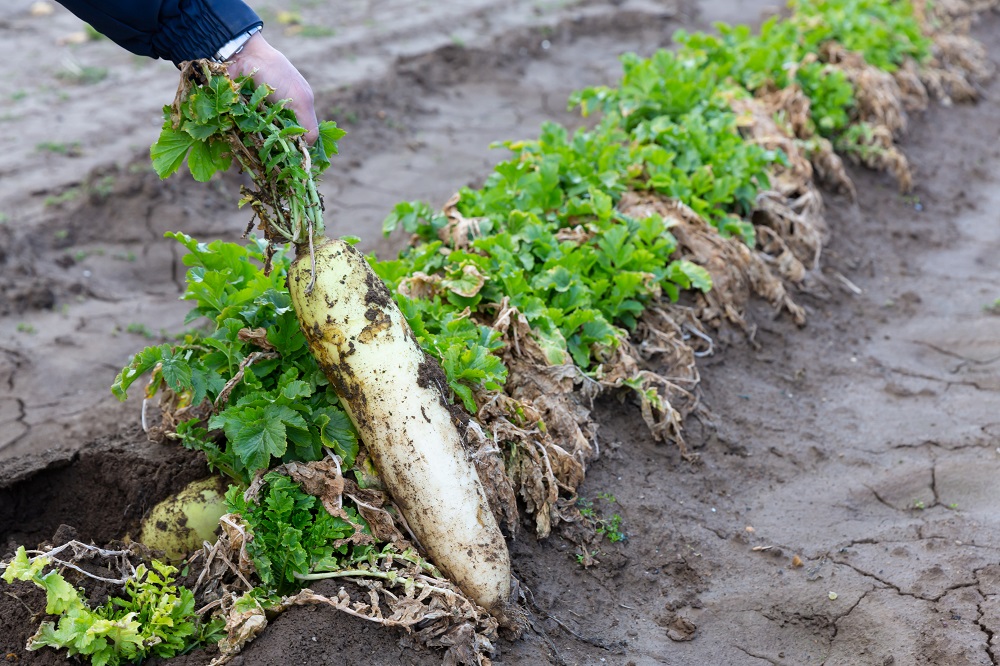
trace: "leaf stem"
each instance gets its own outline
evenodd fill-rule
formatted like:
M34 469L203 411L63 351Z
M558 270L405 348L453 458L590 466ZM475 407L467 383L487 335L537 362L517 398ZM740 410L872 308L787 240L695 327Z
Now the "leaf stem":
M320 572L308 574L293 574L297 580L310 581L346 577L377 578L388 581L394 584L401 583L405 586L410 585L420 589L425 589L445 595L452 596L458 595L455 591L413 578L399 575L394 572L366 569L349 569L331 572Z

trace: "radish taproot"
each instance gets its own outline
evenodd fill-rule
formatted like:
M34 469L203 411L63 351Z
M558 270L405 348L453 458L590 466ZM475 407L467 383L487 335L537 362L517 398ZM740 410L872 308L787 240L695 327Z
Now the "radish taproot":
M381 478L413 532L430 557L466 594L489 611L502 612L510 595L510 560L508 550L444 394L445 378L438 365L423 352L383 282L370 267L363 255L342 240L324 240L315 249L315 280L308 252L301 252L288 271L288 286L299 322L314 355L337 392L373 458Z

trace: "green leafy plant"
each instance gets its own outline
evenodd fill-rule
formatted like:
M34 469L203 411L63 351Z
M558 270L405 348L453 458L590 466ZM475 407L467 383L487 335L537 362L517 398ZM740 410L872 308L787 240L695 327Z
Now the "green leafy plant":
M59 194L46 197L44 201L45 206L50 207L56 207L74 201L83 193L80 187L72 187ZM62 240L59 237L59 232L56 233L56 238Z
M622 528L623 520L620 514L616 513L609 515L595 508L594 501L584 498L579 498L577 502L578 510L586 522L591 525L598 536L606 539L611 543L618 543L626 540L627 536ZM608 493L600 493L597 498L608 505L618 502L614 496Z
M815 57L807 58L807 54L815 54L820 44L819 40L807 41L797 21L781 20L774 16L763 24L756 35L746 26L716 25L718 36L678 31L674 38L683 46L678 58L683 62L694 64L701 80L709 82L706 88L691 90L694 95L705 96L722 83L730 80L751 92L770 85L781 89L797 83L810 100L810 112L816 130L825 137L843 130L850 122L850 111L854 104L853 87L841 70L829 68Z
M812 49L825 42L836 41L844 45L848 50L860 52L868 63L888 72L895 71L908 57L922 63L931 56L931 40L924 35L913 13L913 4L906 2L894 2L887 0L793 0L790 4L794 17L791 22L798 28L804 47Z
M253 592L256 597L265 598L280 594L291 594L313 580L350 577L377 578L406 590L433 586L444 577L440 571L411 548L403 551L390 543L378 545L365 520L350 506L341 507L339 516L331 515L319 499L304 492L299 484L281 473L268 473L263 479L264 483L258 498L250 499L237 487L230 488L226 498L229 509L241 515L250 538L246 546L263 585ZM412 576L416 571L431 577L417 580Z
M457 208L462 215L479 223L473 235L455 248L437 238L448 219L421 202L400 203L384 223L387 233L399 227L427 241L404 252L396 261L378 262L373 266L392 291L424 348L438 348L437 337L463 327L468 348L479 350L466 358L485 359L495 345L466 313L470 310L485 315L494 304L506 301L526 319L553 365L572 360L584 370L597 371L637 322L647 303L663 291L676 300L683 288L709 289L712 281L706 270L687 261L670 260L677 244L663 220L655 215L639 220L620 215L613 205L626 186L629 158L617 129L606 123L593 132L580 132L571 137L563 127L546 123L539 141L505 144L517 153L510 161L500 163L481 190L462 189ZM417 273L437 275L440 286L425 298L411 298L398 292L407 279ZM500 365L484 368L487 387L502 385ZM560 238L562 230L580 228L578 239ZM471 320L466 324L450 326L458 320ZM462 397L471 409L468 394Z
M876 162L880 157L886 153L886 149L874 137L873 127L867 123L861 122L850 125L838 138L835 144L838 151L855 158L862 163Z
M91 194L103 200L109 197L113 193L117 178L113 175L106 175L90 183L88 189Z
M143 337L147 339L151 339L155 337L151 330L144 323L134 322L127 325L125 329L127 333Z
M347 544L348 539L357 530L368 532L368 527L352 508L344 507L344 513L351 521L331 515L317 498L304 492L299 485L286 476L278 473L271 473L264 476L265 485L259 503L245 499L243 491L234 485L225 496L230 509L239 513L250 527L251 538L247 544L247 549L252 558L259 577L267 589L286 594L302 586L301 577L319 570L326 571L341 569L346 561L366 557L371 546Z
M308 149L294 139L306 133L282 100L272 104L266 99L274 90L266 85L255 86L250 77L229 78L224 67L199 60L200 65L189 64L182 74L182 82L188 89L178 97L181 103L164 108L165 121L158 139L150 149L154 169L162 179L177 171L186 161L193 178L204 183L219 171L226 171L235 160L260 189L254 191L244 190L240 206L249 204L261 220L266 235L297 243L323 233L322 202L315 185L315 178L330 165L330 156L337 153L337 141L346 133L329 120L320 124L318 142Z
M165 389L177 397L177 410L206 406L208 415L180 420L175 435L186 447L205 452L210 465L242 483L248 483L255 473L282 462L319 460L325 446L335 451L349 469L358 453L357 435L339 401L306 345L284 284L288 260L281 252L273 257L271 274L264 274L266 243L257 240L246 247L220 241L204 244L180 233L168 235L189 250L183 261L190 267L184 297L195 304L186 321L208 320L208 327L187 332L182 341L145 348L116 378L112 391L123 400L133 382L148 374L147 398Z
M674 37L682 46L677 59L694 66L695 76L706 84L704 88L690 90L694 99L704 96L721 83L730 79L752 92L767 86L783 88L797 83L810 100L811 114L816 130L824 136L834 137L850 125L854 96L851 83L841 71L830 68L817 56L825 43L838 42L850 51L859 52L869 64L890 72L898 68L909 57L921 63L930 57L930 40L923 35L909 3L884 0L800 0L791 3L793 14L788 18L773 17L764 23L755 35L747 26L716 25L718 36L680 31Z
M82 592L67 581L44 554L29 559L25 549L20 546L11 562L7 563L2 579L9 584L16 580L31 582L46 591L46 613L59 617L58 622L44 622L29 642L29 650L50 647L67 650L69 656L84 655L96 666L114 666L125 663L131 663L149 656L169 658L185 652L201 639L212 640L222 628L216 623L202 625L195 613L193 593L188 589L174 585L175 568L154 560L149 567L141 563L125 584L123 597L114 597L101 606L90 609Z

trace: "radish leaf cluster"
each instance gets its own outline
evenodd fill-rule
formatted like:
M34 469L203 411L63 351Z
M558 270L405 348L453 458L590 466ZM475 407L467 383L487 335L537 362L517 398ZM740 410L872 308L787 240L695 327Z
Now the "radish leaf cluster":
M295 577L318 571L328 571L340 568L341 560L348 556L353 559L364 556L371 549L371 545L358 545L345 543L356 530L367 531L367 527L352 508L344 507L345 514L354 522L330 515L316 497L305 493L299 485L286 476L278 473L270 473L264 476L265 487L258 502L247 501L239 487L233 485L225 497L231 510L239 513L250 527L251 537L246 546L264 587L282 594L289 593L302 586Z
M195 303L187 319L191 324L207 318L209 327L188 332L179 343L146 348L117 376L112 391L123 399L131 383L148 374L147 398L166 388L179 396L181 405L196 407L207 401L214 406L206 427L200 417L182 420L176 434L185 446L205 452L210 465L247 484L256 472L266 470L282 462L320 460L326 447L340 456L345 467L351 468L358 453L358 436L307 345L296 320L284 281L289 259L282 254L275 255L270 275L263 271L265 243L257 240L246 246L218 241L205 244L179 233L168 235L189 250L183 259L189 267L184 298ZM224 432L221 442L211 431Z
M46 614L59 617L56 622L44 622L29 642L29 649L34 650L44 647L65 648L69 656L84 655L96 666L117 666L152 656L167 658L176 656L221 630L218 622L202 625L195 612L194 594L188 589L174 585L175 568L154 560L149 567L141 563L125 585L123 597L114 597L96 608L91 608L82 592L67 581L45 555L29 558L24 547L20 547L6 567L2 577L9 584L15 580L30 581L46 592Z

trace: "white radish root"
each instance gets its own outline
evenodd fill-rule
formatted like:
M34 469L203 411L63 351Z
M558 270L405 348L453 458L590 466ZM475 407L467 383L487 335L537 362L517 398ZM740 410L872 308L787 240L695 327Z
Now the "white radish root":
M446 380L438 364L424 354L385 285L358 251L340 240L328 240L315 248L315 285L308 291L314 277L308 253L303 251L287 273L294 307L313 354L337 391L397 505L431 560L478 604L496 614L503 614L511 593L509 553L471 459L466 450L456 420L445 398Z

